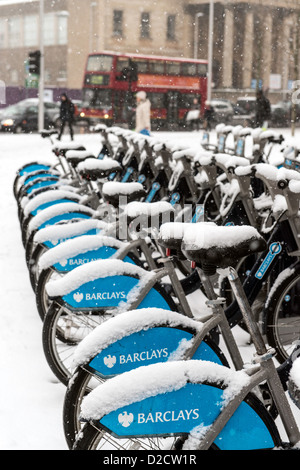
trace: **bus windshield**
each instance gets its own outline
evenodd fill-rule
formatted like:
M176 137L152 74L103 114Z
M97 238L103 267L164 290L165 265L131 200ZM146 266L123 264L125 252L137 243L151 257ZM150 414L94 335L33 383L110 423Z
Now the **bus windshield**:
M98 71L105 72L109 72L112 70L113 58L112 56L106 55L91 55L93 56L89 56L86 71L93 72L100 72Z

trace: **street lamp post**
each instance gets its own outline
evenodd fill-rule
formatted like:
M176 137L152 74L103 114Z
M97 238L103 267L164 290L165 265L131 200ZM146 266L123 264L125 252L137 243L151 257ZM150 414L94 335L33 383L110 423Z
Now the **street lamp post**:
M44 0L39 0L39 37L40 59L40 65L39 88L39 101L38 124L38 128L40 132L44 127L44 41L43 34L44 12Z
M199 28L198 19L203 16L203 13L199 12L195 14L195 18L194 37L194 59L197 59L198 53L198 44Z
M213 32L214 10L214 0L210 0L209 11L209 21L208 42L208 69L207 82L208 80L207 87L207 100L210 101L211 99L212 77L213 52L213 36L214 32Z

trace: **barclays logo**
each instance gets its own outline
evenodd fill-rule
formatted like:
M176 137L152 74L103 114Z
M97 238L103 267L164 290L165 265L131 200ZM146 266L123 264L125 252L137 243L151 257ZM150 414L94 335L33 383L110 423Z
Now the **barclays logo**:
M83 296L84 297L82 293L76 292L73 296L74 300L78 303L79 303L83 300Z
M129 427L132 423L134 421L134 417L132 413L130 413L128 414L125 410L124 412L119 414L118 417L118 422L124 427Z
M118 358L118 365L123 365L141 362L160 360L168 357L169 353L167 347L162 349L153 350L131 353L125 354L121 354ZM113 368L117 364L117 360L116 356L107 355L109 356L104 357L103 361L106 367Z
M79 303L84 300L89 301L93 300L97 301L99 300L126 299L126 293L123 291L119 292L110 292L86 293L85 295L82 293L77 292L73 294L73 299L78 303Z
M151 412L147 413L138 413L136 421L137 424L158 423L162 423L184 421L194 421L199 419L200 413L199 409L197 407L196 409L172 410ZM127 413L127 410L118 415L118 422L124 427L129 427L135 420L133 413Z
M109 356L104 357L104 364L109 368L113 368L115 366L116 362L116 358L115 356L107 355Z

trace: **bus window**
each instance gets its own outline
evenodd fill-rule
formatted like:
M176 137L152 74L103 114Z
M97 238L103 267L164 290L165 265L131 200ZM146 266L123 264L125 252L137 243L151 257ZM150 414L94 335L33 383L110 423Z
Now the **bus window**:
M119 72L123 71L123 69L128 67L129 65L129 59L124 57L118 57L117 60L116 71Z
M148 71L148 61L136 60L134 59L133 61L134 63L137 67L139 73L147 73Z
M205 64L198 64L198 75L202 77L206 77L207 75L207 65Z
M195 101L193 100L197 100L200 106L201 101L201 97L199 94L189 93L181 93L180 96L180 102L179 107L181 108L188 109L190 108L194 105Z
M165 72L164 68L164 64L162 61L154 60L149 60L149 71L150 73L159 74L164 74Z
M156 109L166 108L166 97L165 93L157 93L153 92L155 93L147 93L147 95L151 103L151 108L158 108Z
M110 72L112 68L113 58L112 56L104 55L91 55L93 56L89 56L87 66L87 71L95 72L98 71L106 72Z
M196 76L197 74L197 64L191 63L182 63L181 66L181 71L182 75L191 76Z
M107 89L84 89L83 92L83 100L82 107L85 108L91 108L102 109L111 108L112 104L111 90Z
M172 62L174 63L170 62L166 64L166 73L170 75L180 75L180 63Z

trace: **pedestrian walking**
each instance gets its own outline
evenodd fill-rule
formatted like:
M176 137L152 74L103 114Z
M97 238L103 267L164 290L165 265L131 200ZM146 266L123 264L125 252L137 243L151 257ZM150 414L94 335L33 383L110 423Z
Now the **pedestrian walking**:
M212 127L212 123L214 116L214 110L210 102L211 101L205 101L205 108L203 117L204 123L203 121L203 126L205 130L210 131Z
M68 124L71 138L71 140L73 140L74 134L73 130L74 112L74 105L67 95L64 92L61 96L60 115L61 125L58 140L60 140L64 130L64 129L67 123Z
M136 109L136 131L146 135L150 135L151 128L150 113L151 108L151 104L147 96L145 91L139 91L136 95L137 106Z
M199 126L200 108L199 103L197 98L194 98L192 104L190 108L190 111L188 111L186 118L187 123L190 130L199 130Z
M269 100L267 99L262 90L257 91L256 100L256 126L258 127L262 127L267 128L268 126L268 121L270 120L271 114L271 109Z

